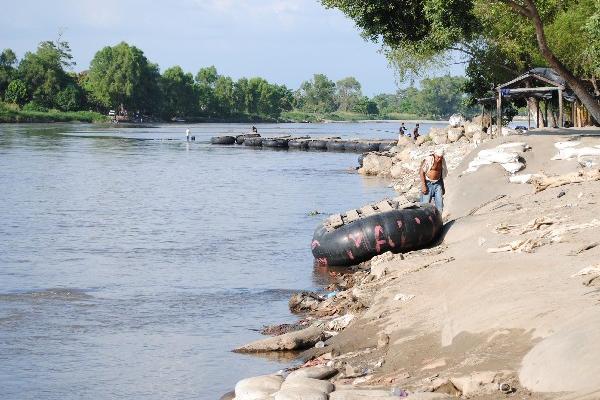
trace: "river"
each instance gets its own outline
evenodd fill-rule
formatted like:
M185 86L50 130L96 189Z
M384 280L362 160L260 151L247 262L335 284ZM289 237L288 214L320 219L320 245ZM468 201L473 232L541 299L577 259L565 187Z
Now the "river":
M240 146L210 146L210 135L247 132L248 125L228 124L121 126L78 124L0 125L0 321L0 385L3 399L216 399L243 377L276 371L286 366L284 361L230 353L230 349L260 337L258 330L265 324L294 321L286 306L291 292L321 288L324 278L314 269L310 248L311 234L323 215L311 216L309 212L336 213L394 194L383 181L354 174L357 154L258 150ZM257 124L261 134L338 135L345 137L394 138L398 123ZM197 141L186 143L185 128L190 128Z

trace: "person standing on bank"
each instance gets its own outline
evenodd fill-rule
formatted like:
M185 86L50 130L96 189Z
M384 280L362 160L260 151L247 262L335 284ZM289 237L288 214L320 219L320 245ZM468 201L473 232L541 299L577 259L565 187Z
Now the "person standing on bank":
M413 131L413 140L415 140L415 142L420 135L419 132L419 123L417 123Z
M441 214L443 210L443 196L445 193L444 179L447 175L447 168L444 156L444 152L443 148L437 148L434 152L426 157L422 162L420 166L419 173L421 184L421 204L429 204L433 197L436 208L437 208Z

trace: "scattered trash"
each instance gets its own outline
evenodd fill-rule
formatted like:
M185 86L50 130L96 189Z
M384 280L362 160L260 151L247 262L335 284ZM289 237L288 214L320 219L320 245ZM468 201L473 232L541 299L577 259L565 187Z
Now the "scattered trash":
M532 183L534 179L541 177L543 176L539 174L523 174L521 175L514 175L509 177L509 182L512 183L523 184L527 184Z
M338 294L338 291L333 291L325 295L326 299L330 299L334 297Z
M559 198L565 195L566 194L565 191L562 191L558 193L557 198Z
M308 214L308 216L314 216L319 215L322 213L317 210L312 210L314 211L310 211Z
M486 239L482 237L479 237L478 240L478 245L481 247L486 241Z
M416 296L414 295L410 295L399 293L394 298L395 301L404 301L402 302L408 301L414 298Z
M323 348L325 347L325 343L322 341L318 341L315 345L314 347L317 348Z

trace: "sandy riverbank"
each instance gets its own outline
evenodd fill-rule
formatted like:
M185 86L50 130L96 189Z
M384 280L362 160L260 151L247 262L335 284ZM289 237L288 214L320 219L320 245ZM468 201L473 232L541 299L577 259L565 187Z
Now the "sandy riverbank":
M582 142L573 149L600 147L597 129L531 131L528 135L503 137L486 142L467 155L450 174L446 183L446 234L438 246L402 255L381 255L352 277L338 278L342 284L336 296L327 300L316 300L308 306L308 315L323 321L342 315L353 315L347 327L326 325L322 330L331 331L323 346L306 351L302 355L308 366L327 366L339 372L328 378L335 386L331 399L364 398L368 393L355 391L359 388L377 390L369 393L378 398L393 398L389 393L393 387L399 395L410 394L409 398L439 398L457 396L480 399L520 398L549 399L600 399L600 308L600 272L599 217L600 183L597 179L599 156L552 160L558 153L556 142ZM524 142L531 148L519 154L526 167L516 175L541 174L533 184L509 183L507 171L500 164L484 165L474 172L464 172L479 152L509 142ZM321 395L286 395L285 391L274 398L328 398ZM238 399L258 399L267 397L238 395ZM510 386L503 386L508 395L498 389L503 382Z

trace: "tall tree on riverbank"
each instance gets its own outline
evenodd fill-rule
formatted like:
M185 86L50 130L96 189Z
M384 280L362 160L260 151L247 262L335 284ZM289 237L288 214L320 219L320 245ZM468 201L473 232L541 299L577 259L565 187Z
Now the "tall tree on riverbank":
M174 117L190 116L195 114L197 109L197 91L194 85L194 79L191 73L185 73L180 66L175 66L165 70L160 79L160 85L162 101L162 109L161 113L165 119L170 119Z
M336 93L337 99L339 106L339 111L348 111L352 110L357 103L361 100L362 94L361 85L357 79L353 77L347 77L336 82Z
M45 41L39 44L36 53L27 52L19 64L17 72L18 78L24 82L28 90L28 97L41 106L50 108L57 106L56 101L58 94L70 84L74 84L73 80L63 68L73 66L70 48L66 42L59 42Z
M133 111L140 111L151 113L159 109L160 94L159 83L160 75L156 64L150 63L141 50L122 41L121 43L113 47L108 46L98 51L91 62L90 67L85 83L85 88L89 93L91 98L101 109L105 111L111 108L118 108L121 104L127 109Z
M321 0L326 7L337 7L354 20L366 38L381 42L390 59L394 62L401 73L419 72L444 58L451 49L472 56L473 48L483 41L501 46L505 38L498 35L497 24L503 24L518 32L529 31L524 41L516 46L523 49L523 44L534 43L536 52L545 63L556 70L568 83L596 120L600 123L600 106L587 89L581 78L563 57L558 56L554 37L546 33L545 28L562 18L575 7L580 7L579 11L565 19L573 21L578 14L588 16L588 25L594 25L589 16L598 12L599 3L586 0L563 1L559 0L495 0L491 1L477 0L396 0L383 2L372 0ZM576 40L579 31L563 30L564 34ZM490 21L492 25L486 24L481 21ZM591 27L592 39L595 31ZM514 36L510 31L508 37Z
M17 58L14 52L10 49L4 49L0 55L0 99L2 99L9 84L16 76L16 72Z
M336 87L335 83L328 78L323 74L314 74L313 79L302 83L300 88L297 92L297 97L298 103L303 110L311 112L330 112L335 111L336 107L335 93Z

